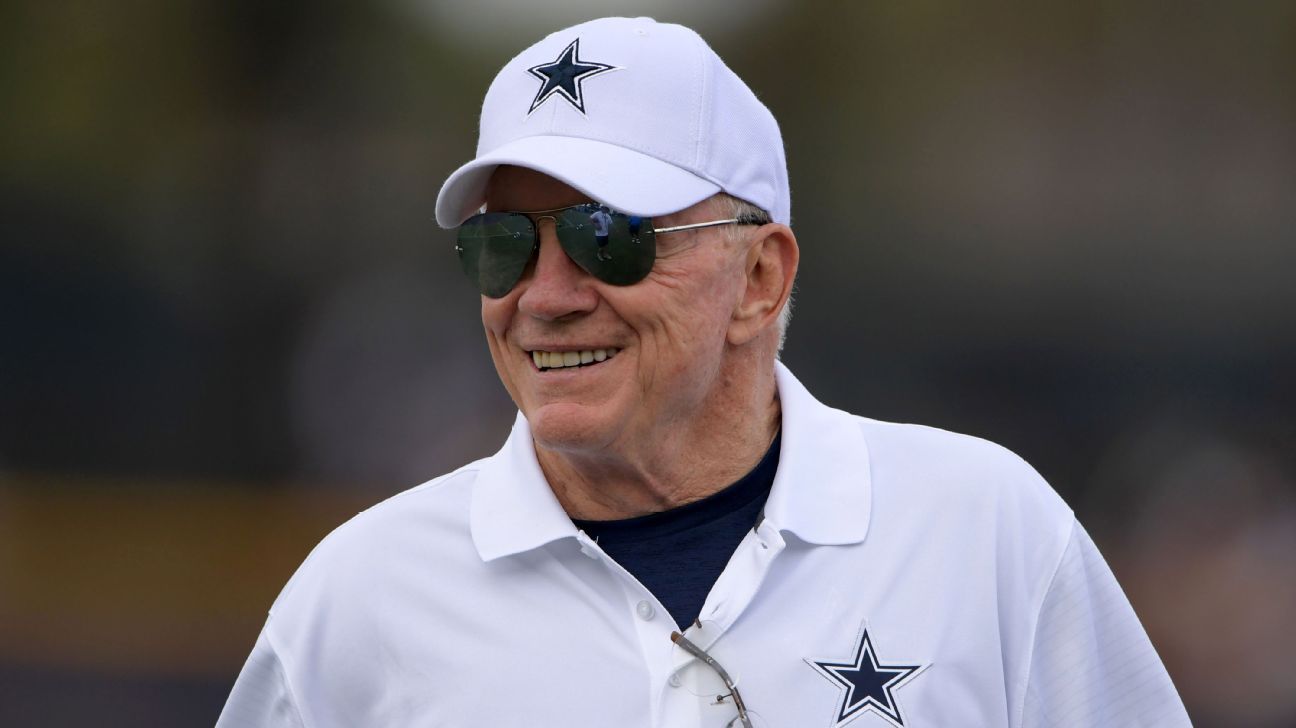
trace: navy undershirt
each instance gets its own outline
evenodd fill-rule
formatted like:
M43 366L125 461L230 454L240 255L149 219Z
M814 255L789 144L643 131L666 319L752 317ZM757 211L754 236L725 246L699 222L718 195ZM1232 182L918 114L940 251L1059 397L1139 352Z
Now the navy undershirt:
M679 625L686 627L697 618L709 592L740 542L756 524L770 491L779 460L780 432L755 468L736 483L706 498L666 511L628 519L607 521L573 520L576 526L598 542L600 547L655 595Z

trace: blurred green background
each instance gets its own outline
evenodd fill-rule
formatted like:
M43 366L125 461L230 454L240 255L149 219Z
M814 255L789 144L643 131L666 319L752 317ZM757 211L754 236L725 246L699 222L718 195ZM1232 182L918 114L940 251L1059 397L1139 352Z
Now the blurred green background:
M785 360L824 402L880 419L920 422L998 440L1030 460L1077 510L1116 570L1199 726L1290 727L1296 716L1296 358L1296 2L894 2L474 2L49 2L6 3L0 11L0 726L211 726L276 592L317 540L360 508L498 448L514 415L482 341L476 299L431 211L442 178L472 155L479 102L497 68L549 31L602 14L646 14L696 27L772 109L784 129L803 266Z

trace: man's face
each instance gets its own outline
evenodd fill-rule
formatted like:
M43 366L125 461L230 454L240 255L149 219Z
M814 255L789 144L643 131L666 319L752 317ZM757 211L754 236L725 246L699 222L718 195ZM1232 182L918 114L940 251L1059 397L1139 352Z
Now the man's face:
M628 287L602 283L575 264L560 248L551 219L539 220L540 249L519 284L501 299L482 298L482 315L491 354L501 380L530 423L536 442L548 449L593 455L634 450L667 437L680 437L696 426L725 426L725 412L718 411L728 326L745 287L742 259L718 227L657 236L657 260L647 278ZM548 210L590 201L578 191L541 173L519 167L501 167L495 172L487 189L487 209L506 211ZM605 360L581 366L540 370L532 352L617 351ZM656 228L722 218L710 200L678 213L653 219Z

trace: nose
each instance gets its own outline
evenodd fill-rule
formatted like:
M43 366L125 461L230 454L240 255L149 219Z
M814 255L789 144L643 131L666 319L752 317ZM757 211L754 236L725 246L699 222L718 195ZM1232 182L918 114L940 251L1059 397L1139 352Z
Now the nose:
M532 269L518 285L525 287L518 301L518 309L523 313L545 321L559 320L577 314L590 312L597 306L598 296L591 283L591 276L574 262L562 249L555 230L555 223L552 218L542 217L536 222L539 239L539 250Z

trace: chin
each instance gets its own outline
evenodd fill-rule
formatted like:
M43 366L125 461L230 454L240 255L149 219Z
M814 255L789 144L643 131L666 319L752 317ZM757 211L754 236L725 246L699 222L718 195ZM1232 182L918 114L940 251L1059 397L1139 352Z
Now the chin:
M525 413L535 442L545 449L561 451L592 452L604 449L614 440L614 426L605 409L566 403L556 403L542 406Z

